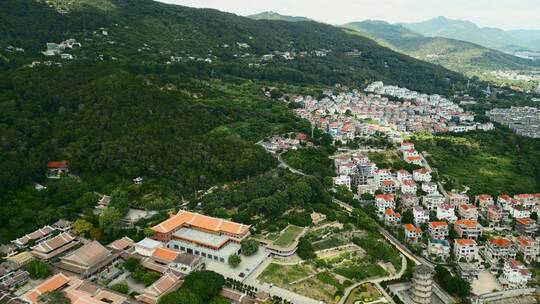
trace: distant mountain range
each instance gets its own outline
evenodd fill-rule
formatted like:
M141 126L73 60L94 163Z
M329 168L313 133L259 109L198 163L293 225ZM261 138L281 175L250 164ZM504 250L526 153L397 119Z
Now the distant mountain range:
M402 25L407 28L428 37L441 37L455 39L469 42L506 52L511 52L519 50L525 50L540 51L540 30L526 30L506 31L496 28L484 27L480 27L470 21L458 20L454 20L443 17L438 17L423 22L415 23L403 23Z
M298 16L288 16L279 14L275 12L270 11L266 11L260 13L247 16L249 18L257 20L277 20L293 22L304 21L313 21L313 20L306 17Z
M518 57L493 49L488 48L480 45L465 41L440 37L427 37L402 25L396 24L392 24L382 21L363 21L350 23L343 26L359 32L377 41L383 45L423 60L442 65L450 69L471 75L480 71L500 69L527 69L540 66L540 62Z

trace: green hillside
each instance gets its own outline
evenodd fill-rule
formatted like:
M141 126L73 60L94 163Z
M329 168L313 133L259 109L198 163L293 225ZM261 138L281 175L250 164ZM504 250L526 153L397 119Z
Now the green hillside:
M146 0L61 1L5 0L0 7L0 110L0 243L61 217L72 218L96 204L93 192L110 193L116 188L128 192L131 203L139 208L160 209L174 207L182 198L193 199L197 192L216 185L245 180L264 173L276 166L275 159L254 143L270 134L310 130L307 122L298 120L283 103L264 96L263 87L269 87L320 94L323 88L339 83L360 87L371 81L381 80L420 91L447 94L464 87L466 80L462 75L390 50L369 39L339 28L314 22L259 21L213 10L182 7ZM47 161L69 159L72 173L81 179L64 179L57 183L45 178ZM59 43L67 39L77 39L83 47L64 50L75 58L68 60L42 54L49 42ZM279 58L264 62L261 56L275 51L296 53L294 60ZM144 178L143 186L134 186L131 180L139 176ZM44 184L49 188L41 192L34 190L34 183ZM316 50L328 52L324 57L313 55ZM348 56L353 49L361 52L361 56ZM12 49L23 48L24 52Z

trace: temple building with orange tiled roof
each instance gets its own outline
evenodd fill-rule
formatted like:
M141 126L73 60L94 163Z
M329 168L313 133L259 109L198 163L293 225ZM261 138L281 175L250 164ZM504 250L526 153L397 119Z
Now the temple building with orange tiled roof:
M240 242L250 236L250 226L218 218L207 216L200 214L181 210L176 215L172 215L169 219L153 227L154 233L153 238L167 244L167 247L183 251L184 252L217 261L226 262L229 256L239 253L241 248Z

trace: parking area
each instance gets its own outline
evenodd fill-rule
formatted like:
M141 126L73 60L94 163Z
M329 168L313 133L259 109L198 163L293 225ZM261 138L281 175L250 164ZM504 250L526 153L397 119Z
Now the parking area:
M478 279L473 281L471 285L473 294L480 295L493 292L493 291L497 291L502 290L502 286L499 283L494 275L488 270L484 270L479 273Z
M215 271L227 277L241 281L242 281L255 269L269 256L269 252L264 248L260 247L258 252L255 255L248 257L241 255L242 260L239 266L233 269L227 262L223 263L216 261L205 259L206 269Z

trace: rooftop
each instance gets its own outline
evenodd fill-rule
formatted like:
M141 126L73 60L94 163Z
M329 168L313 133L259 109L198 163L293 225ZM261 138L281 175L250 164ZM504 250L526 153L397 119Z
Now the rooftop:
M153 227L154 232L167 233L179 228L180 227L185 225L203 229L209 231L220 232L224 232L232 234L244 234L249 231L250 226L212 217L186 211L179 211L176 215L161 223Z
M201 244L208 245L212 247L219 248L229 240L229 237L222 235L218 235L205 232L198 230L187 228L182 228L173 234L174 236L185 240L189 240L194 241Z
M455 242L461 246L469 246L476 245L476 241L472 239L456 239Z
M499 247L509 247L511 243L510 240L509 240L505 238L492 238L488 241L493 245Z
M145 238L137 243L137 246L139 246L151 249L152 249L164 246L162 245L164 244L160 242L149 238Z
M64 261L74 262L74 263L85 266L90 267L97 264L110 256L111 252L98 242L97 241L93 241L81 247L61 259Z

